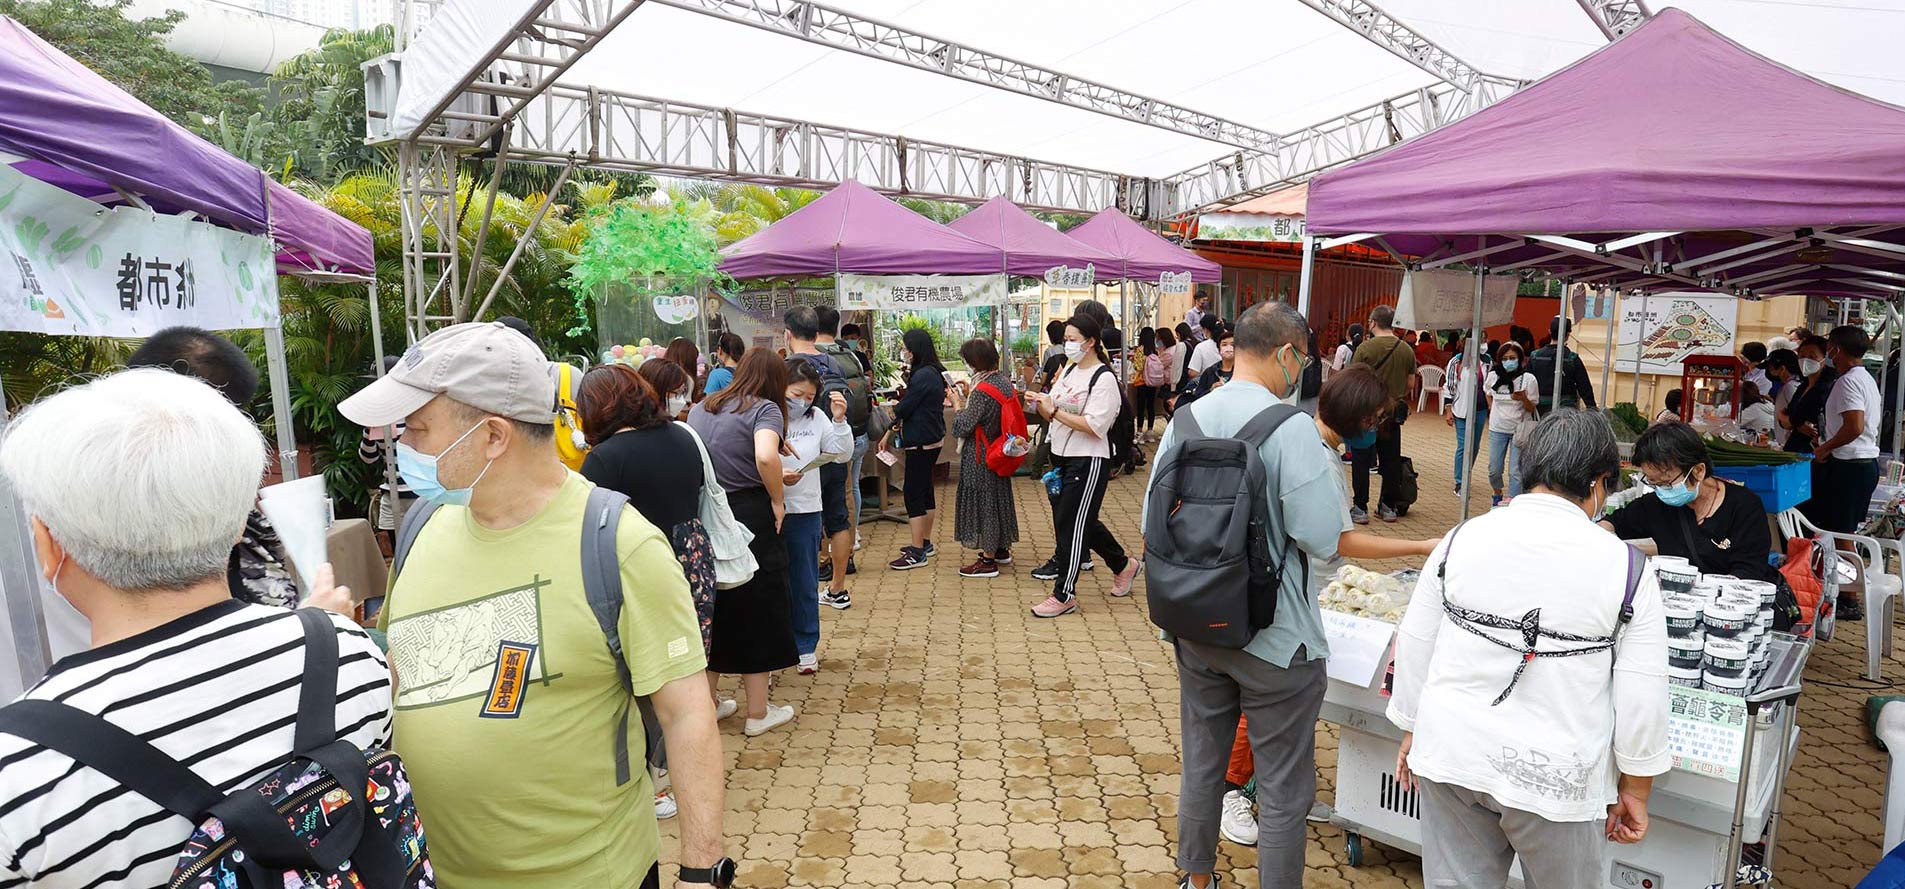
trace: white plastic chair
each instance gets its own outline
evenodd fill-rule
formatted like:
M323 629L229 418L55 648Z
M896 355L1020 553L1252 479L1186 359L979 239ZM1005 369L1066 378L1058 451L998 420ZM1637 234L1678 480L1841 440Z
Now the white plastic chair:
M1905 566L1905 545L1897 540L1880 540L1869 536L1826 531L1814 525L1796 509L1787 509L1778 515L1780 530L1785 537L1808 536L1815 540L1824 555L1823 597L1836 598L1842 581L1838 562L1842 554L1834 545L1840 540L1852 542L1857 558L1846 559L1853 575L1850 582L1862 586L1865 616L1868 680L1877 681L1881 679L1881 658L1893 652L1892 628L1894 616L1905 580L1888 569L1885 550L1889 547L1901 560L1901 566Z
M1435 393L1439 400L1443 399L1444 385L1444 372L1441 368L1425 365L1418 368L1417 373L1421 378L1421 386L1418 398L1417 413L1425 410L1427 399L1431 393Z

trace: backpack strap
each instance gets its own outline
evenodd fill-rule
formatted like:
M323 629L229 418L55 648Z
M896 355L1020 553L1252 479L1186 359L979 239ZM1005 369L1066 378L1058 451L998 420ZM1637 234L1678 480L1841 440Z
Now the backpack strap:
M1627 574L1624 595L1617 618L1617 629L1630 622L1634 614L1633 603L1645 571L1646 557L1639 549L1630 544L1625 546L1628 552Z
M590 489L581 542L581 559L585 596L604 636L622 687L632 696L632 675L626 663L619 627L623 604L618 537L619 523L629 500L624 494L598 486ZM631 776L626 709L617 720L613 749L617 787L627 783ZM644 711L644 727L649 728L654 722Z
M1261 448L1278 427L1295 415L1302 413L1298 408L1288 404L1278 403L1263 410L1253 417L1236 433L1235 437L1248 443L1257 448Z
M336 738L335 715L338 687L339 650L335 626L326 612L313 608L301 608L296 611L304 636L304 669L301 683L293 750L296 754L307 754L333 743Z
M203 778L146 742L105 719L52 700L23 699L0 709L0 731L31 741L69 757L140 794L170 812L197 822L225 797Z
M406 509L403 519L398 528L393 548L393 559L389 572L390 583L393 586L405 563L408 554L420 535L424 525L440 507L440 503L419 497L415 502Z

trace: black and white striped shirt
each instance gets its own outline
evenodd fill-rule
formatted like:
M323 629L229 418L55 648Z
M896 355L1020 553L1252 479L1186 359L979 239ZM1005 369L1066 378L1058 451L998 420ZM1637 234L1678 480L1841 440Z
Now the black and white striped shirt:
M64 658L23 697L57 701L100 716L146 740L228 794L257 780L289 758L304 662L302 625L293 611L230 600L219 603L124 640ZM195 825L70 758L12 735L0 734L0 889L30 885L63 889L148 889L165 885ZM336 720L339 736L361 747L389 744L391 689L385 657L363 630L335 614L340 656Z

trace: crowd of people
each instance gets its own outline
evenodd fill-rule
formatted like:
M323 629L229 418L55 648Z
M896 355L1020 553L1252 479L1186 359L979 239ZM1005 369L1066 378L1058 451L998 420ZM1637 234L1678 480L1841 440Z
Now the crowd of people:
M1775 582L1764 509L1753 494L1717 478L1698 433L1666 417L1639 437L1632 460L1653 491L1604 516L1619 467L1613 437L1558 323L1547 345L1458 343L1448 369L1458 489L1486 440L1496 509L1442 537L1403 540L1362 529L1373 517L1393 523L1410 505L1400 446L1425 338L1407 339L1382 305L1326 359L1306 319L1285 303L1258 304L1227 323L1200 297L1180 324L1123 335L1096 301L1048 328L1049 352L1015 379L988 338L962 343L955 377L924 329L903 333L898 397L882 399L861 331L828 305L787 310L781 350L716 336L705 376L694 343L677 340L660 359L581 370L551 360L518 320L451 325L420 340L338 407L365 431L359 457L394 464L396 479L378 481L379 524L393 532L389 588L352 594L322 572L301 601L273 527L255 507L265 446L246 414L258 377L245 352L214 334L183 328L152 337L124 370L32 404L0 440L0 471L24 500L42 576L90 622L91 650L62 660L25 696L106 717L227 793L253 783L305 748L312 707L325 709L326 741L397 752L427 828L430 879L453 887L662 886L658 817L681 819L678 886L731 884L719 722L739 716L748 737L796 724L795 708L773 700L776 674L823 669L823 607L849 609L867 456L898 472L909 529L888 571L925 569L938 556L936 473L947 440L960 443L952 528L964 578L999 578L1022 541L1013 470L1039 440L1055 544L1030 577L1050 587L1030 614L1048 620L1078 612L1082 577L1103 564L1112 597L1128 596L1165 537L1210 534L1145 501L1144 536L1127 548L1100 517L1110 479L1149 463L1146 492L1173 483L1182 456L1214 439L1251 444L1252 553L1274 584L1232 590L1265 610L1238 646L1174 636L1184 732L1177 857L1188 887L1214 886L1218 836L1256 844L1262 886L1301 886L1316 781L1314 744L1329 649L1315 591L1344 559L1428 559L1399 632L1390 719L1408 734L1395 769L1423 800L1425 875L1433 886L1499 886L1515 853L1532 882L1584 886L1606 841L1640 841L1651 779L1667 768L1660 592L1620 540L1645 537L1704 571ZM193 819L123 788L76 749L0 730L0 876L11 885L145 887L167 882ZM1750 407L1815 459L1814 522L1837 530L1858 519L1875 481L1877 386L1863 366L1864 331L1851 327L1758 354ZM296 605L340 611L322 625L336 637L335 699L301 693L311 626ZM1565 782L1525 781L1489 763L1502 751L1534 751L1576 764ZM1544 658L1538 638L1566 639L1609 657ZM1533 606L1541 616L1527 634L1498 632ZM1585 720L1558 711L1596 701ZM1383 476L1372 513L1369 472ZM1472 379L1462 359L1484 348Z

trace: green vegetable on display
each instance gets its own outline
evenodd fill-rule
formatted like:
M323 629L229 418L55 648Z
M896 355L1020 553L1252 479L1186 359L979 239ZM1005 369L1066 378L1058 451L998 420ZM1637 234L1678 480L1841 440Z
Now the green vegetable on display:
M1751 446L1712 436L1703 436L1709 457L1715 466L1741 466L1780 465L1798 462L1807 459L1807 455L1775 449Z

